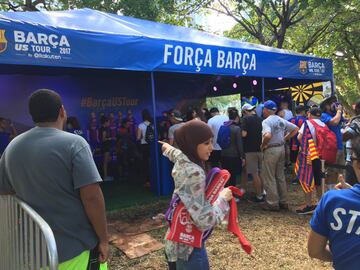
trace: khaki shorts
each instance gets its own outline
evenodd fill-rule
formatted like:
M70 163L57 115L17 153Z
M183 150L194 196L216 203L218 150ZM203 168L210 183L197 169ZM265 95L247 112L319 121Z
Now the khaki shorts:
M327 168L328 179L328 183L337 183L337 180L338 174L344 174L344 170L342 169L334 168L328 167L330 168ZM345 163L345 155L343 150L339 150L337 153L336 162L337 165L344 165Z
M263 153L261 152L252 152L248 153L245 153L246 157L246 170L248 174L256 174L256 173L260 174L262 167L263 157Z

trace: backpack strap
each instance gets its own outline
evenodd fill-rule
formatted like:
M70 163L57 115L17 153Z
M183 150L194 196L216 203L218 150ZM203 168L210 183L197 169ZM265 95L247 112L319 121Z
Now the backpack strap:
M326 123L325 126L321 126L317 123L316 122L314 119L309 119L310 123L315 127L321 128L325 128L327 127Z

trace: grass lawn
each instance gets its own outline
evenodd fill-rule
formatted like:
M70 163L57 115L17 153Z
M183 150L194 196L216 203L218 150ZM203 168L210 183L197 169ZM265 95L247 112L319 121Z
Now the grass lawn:
M299 186L289 186L289 200L291 211L269 212L261 210L260 206L253 203L249 203L242 199L238 205L240 228L254 248L253 256L247 255L241 248L237 239L221 227L217 227L207 243L208 254L212 270L255 269L264 270L306 270L310 269L319 270L332 269L331 264L316 260L310 259L307 253L307 238L309 230L309 221L311 216L300 216L294 213L295 209L303 203L303 194ZM166 210L169 198L158 198L138 185L124 185L104 185L103 187L109 210L122 209L108 214L109 218L129 222L140 219L147 219ZM164 250L157 251L137 259L130 260L118 249L111 247L111 255L109 259L109 269L116 270L153 270L168 269L164 256ZM164 238L166 228L150 232L151 236L161 242ZM129 205L133 206L127 209Z
M147 188L144 188L141 183L132 182L134 183L119 182L113 181L115 182L102 182L101 187L105 198L106 208L107 212L113 211L117 211L125 209L131 207L135 207L143 205L146 205L160 201L168 201L170 197L167 196L163 197L159 197L153 193Z

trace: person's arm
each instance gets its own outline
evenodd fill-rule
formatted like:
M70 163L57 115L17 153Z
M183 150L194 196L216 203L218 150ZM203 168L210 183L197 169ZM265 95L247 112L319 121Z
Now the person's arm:
M168 134L168 140L169 144L173 146L174 144L174 132L172 128L170 126Z
M245 159L245 155L243 147L242 133L240 128L237 128L236 135L236 142L237 150L239 154L239 155L243 161Z
M295 136L296 136L297 132L298 134L299 129L297 126L296 128L286 135L284 138L286 141L290 139Z
M103 195L98 183L102 181L92 156L92 154L89 146L82 137L78 136L77 140L74 144L74 151L72 161L72 174L74 190L79 190L80 194L80 199L84 207L84 210L98 238L99 244L99 253L100 251L99 259L102 263L107 260L109 252L108 247L107 230L107 226L105 210L105 205Z
M332 262L333 260L331 252L327 243L328 239L312 230L311 230L309 235L308 242L308 253L311 258L314 258L319 259L323 261Z
M204 171L200 171L197 166L188 165L184 168L183 172L179 172L175 177L175 181L181 181L183 182L178 191L178 195L188 211L195 225L199 230L204 231L208 230L221 223L229 212L229 206L228 201L232 199L231 191L227 188L223 189L218 198L212 206L205 196L205 176Z
M271 131L271 127L268 125L266 121L263 121L262 124L262 140L261 149L263 150L267 148L268 144L270 141L272 137Z
M287 141L293 137L296 136L299 130L299 127L296 125L288 121L284 121L286 129L287 133L288 132L284 138L285 141Z
M99 258L100 262L104 262L107 260L109 253L108 241L107 230L107 223L106 219L105 204L103 194L98 183L87 185L80 188L80 197L85 210L85 212L99 240L99 250L100 254Z
M136 140L139 141L142 139L142 132L140 127L138 127L136 131Z
M247 137L248 132L247 131L247 119L245 118L243 118L241 131L242 135L242 137Z

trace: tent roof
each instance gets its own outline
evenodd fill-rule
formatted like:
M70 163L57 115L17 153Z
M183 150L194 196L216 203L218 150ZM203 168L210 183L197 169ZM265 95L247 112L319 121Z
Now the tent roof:
M332 78L332 60L324 59L279 49L239 41L226 38L189 28L169 25L87 9L79 10L42 12L0 12L0 29L5 30L5 37L7 44L2 41L0 32L0 53L0 63L9 64L41 65L89 68L99 68L133 70L150 71L161 71L194 73L273 77L281 76L290 78L305 79L328 80ZM1 43L8 45L5 49L1 47Z

